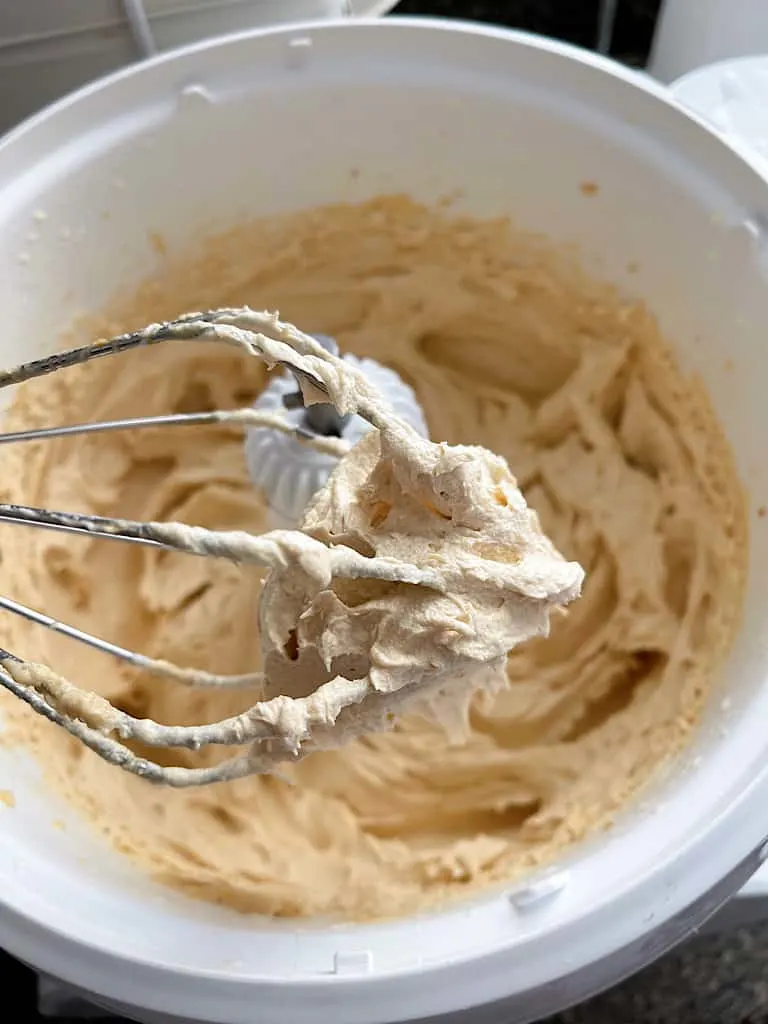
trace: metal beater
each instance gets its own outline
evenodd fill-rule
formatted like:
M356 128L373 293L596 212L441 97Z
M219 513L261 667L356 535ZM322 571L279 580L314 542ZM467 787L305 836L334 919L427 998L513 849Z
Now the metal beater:
M341 362L332 339L311 337L271 315L244 308L197 313L26 363L0 374L0 389L96 359L163 342L215 341L237 347L288 372L271 383L253 408L167 415L38 429L0 435L0 443L14 443L103 431L237 422L247 430L246 455L254 482L279 498L278 516L289 523L350 448L368 429L398 426L404 437L426 435L426 428L412 391L391 372L370 361L356 361L352 372L365 383L360 398L347 400L338 370ZM206 784L274 770L282 761L294 760L317 748L318 735L325 746L334 745L343 719L345 738L384 728L414 698L408 686L391 693L376 692L368 679L335 679L333 688L321 687L309 697L298 700L280 696L258 702L266 681L263 672L226 676L177 666L110 643L2 596L0 608L153 673L194 687L252 687L258 701L246 712L210 725L183 727L163 725L119 711L97 694L84 692L47 668L0 649L0 684L42 716L61 727L107 761L147 780L177 787ZM277 529L258 537L241 531L217 531L175 523L143 522L14 505L0 505L0 521L154 547L196 556L223 558L268 569L272 579L290 576L292 588L297 574L326 574L327 581L375 580L393 584L404 583L445 592L445 580L429 567L361 553L341 542L328 544L295 530ZM198 749L208 744L244 747L248 750L209 768L164 767L138 756L122 740L150 746ZM577 565L542 599L548 606L566 603L578 594L582 572ZM301 540L301 557L294 563L286 558ZM296 454L311 454L297 473ZM293 479L292 489L280 477L284 471ZM330 397L329 381L333 381L334 404L323 400Z

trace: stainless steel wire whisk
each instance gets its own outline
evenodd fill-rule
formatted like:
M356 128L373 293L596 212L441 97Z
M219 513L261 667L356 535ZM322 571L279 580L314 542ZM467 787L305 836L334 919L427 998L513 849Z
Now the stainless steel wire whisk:
M0 650L0 685L109 762L148 780L176 787L200 785L274 770L283 762L390 725L396 715L413 706L420 688L442 697L450 685L452 660L439 639L425 680L383 687L371 670L352 678L330 676L304 697L273 696L263 671L225 676L183 667L121 647L1 595L0 608L155 674L193 687L252 688L256 702L244 713L204 726L168 726L121 711L97 694L83 691L44 665L20 659L14 652ZM137 348L172 342L216 342L236 347L286 371L287 377L277 378L254 408L186 413L37 429L0 435L0 445L105 431L227 423L240 424L250 435L246 450L256 484L285 488L267 457L263 474L258 458L265 453L265 439L289 439L292 453L308 450L322 462L320 470L292 472L299 490L284 505L296 512L367 430L399 439L403 452L427 445L439 462L446 450L423 439L427 430L412 391L387 369L365 365L366 361L340 359L330 338L308 336L272 314L241 308L197 313L28 362L0 374L0 389ZM490 480L492 515L509 515L511 523L525 523L532 560L528 571L525 550L511 526L514 553L469 555L449 572L428 544L416 562L364 552L340 539L294 529L276 529L259 536L242 531L220 531L170 522L147 522L0 503L0 522L159 548L192 556L222 558L268 570L261 594L261 617L273 601L280 606L282 633L295 636L295 624L315 597L339 583L370 580L419 588L438 596L468 581L494 590L493 608L521 607L529 634L546 631L548 609L570 602L579 592L583 572L575 563L566 563L540 534L537 521L502 507L503 489ZM246 748L211 767L167 767L137 755L130 746L137 743L146 746L196 750L209 745ZM498 671L508 650L503 629L490 645L488 657ZM291 454L284 447L271 462L290 472ZM437 513L442 529L451 518L426 502L427 516ZM462 620L455 629L473 639L475 626ZM512 619L509 646L515 645L519 624ZM458 458L460 467L473 459L471 452Z

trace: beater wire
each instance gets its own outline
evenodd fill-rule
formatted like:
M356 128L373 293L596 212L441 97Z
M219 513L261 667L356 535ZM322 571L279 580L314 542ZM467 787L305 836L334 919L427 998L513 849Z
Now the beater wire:
M0 596L0 608L69 638L126 662L139 669L171 678L179 682L198 687L243 688L263 686L264 677L262 672L231 675L219 675L201 670L182 667L166 661L149 657L94 636L87 632L67 624L6 597Z

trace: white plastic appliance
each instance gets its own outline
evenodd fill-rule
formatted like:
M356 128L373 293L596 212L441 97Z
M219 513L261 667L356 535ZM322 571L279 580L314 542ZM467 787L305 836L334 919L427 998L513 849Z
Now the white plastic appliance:
M732 443L755 510L768 502L768 464L765 460L768 184L758 169L648 78L566 45L498 29L436 20L319 23L245 33L176 51L98 82L26 123L0 143L0 366L50 350L63 324L152 272L157 258L149 232L161 232L173 251L245 217L402 190L428 201L460 190L463 209L478 214L511 213L521 225L579 245L591 269L650 301L685 365L704 377ZM768 521L753 515L749 587L743 627L695 742L667 780L630 809L611 832L595 837L545 874L436 913L369 926L255 921L183 899L156 887L91 836L86 827L46 790L32 758L0 747L0 782L16 796L16 808L3 810L0 834L0 946L40 969L87 991L93 1000L146 1021L306 1024L321 1017L347 1024L424 1019L518 1022L541 1017L618 980L673 945L740 887L766 857L768 829ZM238 160L220 160L218 153L237 149Z

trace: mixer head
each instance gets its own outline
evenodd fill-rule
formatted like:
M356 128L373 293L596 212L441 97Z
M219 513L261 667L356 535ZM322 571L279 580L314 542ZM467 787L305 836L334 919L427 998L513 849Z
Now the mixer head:
M306 407L293 375L288 372L273 378L254 403L255 410L283 417L293 429L293 434L279 432L269 427L250 427L246 430L245 453L249 473L254 483L265 495L272 515L272 526L291 527L299 523L310 500L326 482L338 460L334 456L302 443L299 437L338 437L352 447L360 441L371 428L371 424L359 415L340 415L331 403L316 403ZM411 426L423 437L428 437L427 426L413 390L392 370L368 358L362 359L346 353L342 361L358 369L390 405L394 413ZM339 356L337 343L329 336L314 334L314 339L333 356Z
M49 668L0 650L0 684L109 762L151 781L182 788L272 771L282 763L387 727L406 711L465 706L476 688L502 682L507 651L526 638L547 633L550 611L578 597L583 577L581 566L566 562L542 533L503 460L480 449L431 444L411 390L378 364L338 357L326 339L323 344L270 314L243 308L197 313L35 361L0 374L2 388L109 355L169 341L229 344L284 370L298 383L302 401L288 397L289 416L271 400L253 408L60 427L2 435L3 443L106 430L233 421L251 430L250 459L255 480L263 478L252 457L284 437L291 443L286 464L306 445L313 457L328 460L314 476L303 477L285 505L289 512L314 483L332 473L307 510L301 530L274 530L261 536L185 525L81 515L16 505L0 505L0 521L157 547L190 555L225 559L268 569L259 605L263 671L229 677L188 669L108 643L7 598L0 598L0 607L162 676L193 686L251 687L255 702L246 712L207 726L169 726L126 714L97 694L81 690ZM210 768L166 767L132 753L129 743L196 750L209 744L247 748ZM337 671L355 629L361 640L356 670ZM296 395L283 378L271 396ZM399 416L385 396L388 390L405 413Z

